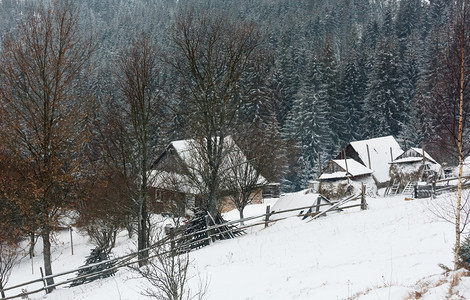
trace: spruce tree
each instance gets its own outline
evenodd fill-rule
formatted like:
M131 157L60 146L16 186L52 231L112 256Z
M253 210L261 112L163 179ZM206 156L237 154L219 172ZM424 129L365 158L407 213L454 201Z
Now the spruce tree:
M363 122L366 127L365 132L369 138L386 135L399 135L402 130L404 105L400 94L399 85L399 68L395 46L389 39L384 39L379 45L376 51L371 72L369 75L369 80L367 88L367 93L365 101L365 116Z
M363 109L364 77L360 70L357 53L353 53L347 62L345 68L342 78L341 89L341 101L345 104L346 110L346 115L345 139L351 141L362 139L361 121L363 118Z
M346 111L345 106L340 96L339 90L340 82L338 65L335 58L331 43L329 38L327 38L319 62L319 81L317 89L318 97L318 101L327 108L330 135L332 138L332 144L326 142L327 152L331 153L338 149L340 145L344 144L346 141L345 133L346 123Z

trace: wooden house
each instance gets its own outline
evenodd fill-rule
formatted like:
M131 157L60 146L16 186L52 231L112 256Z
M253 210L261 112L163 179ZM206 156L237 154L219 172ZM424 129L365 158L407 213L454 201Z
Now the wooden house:
M207 169L207 164L201 152L201 145L195 140L181 140L171 142L159 156L152 165L149 174L151 174L152 190L149 197L154 197L157 211L160 212L169 210L176 214L189 213L188 208L195 206L204 207L205 196L208 192L208 188L205 184L203 177ZM221 168L220 181L220 189L219 210L224 211L235 208L227 199L233 189L233 179L242 174L249 177L244 180L256 180L255 184L258 188L252 193L252 203L261 203L263 193L262 188L268 184L267 180L253 168L241 150L230 137L226 137L224 144L225 153ZM271 191L265 194L275 194L275 192ZM269 189L273 189L276 185L271 185Z
M376 191L375 183L372 177L374 171L353 159L349 158L347 159L338 159L332 160L324 170L322 174L319 178L320 183L319 186L319 193L330 199L340 199L355 194L360 193L364 182L369 189Z

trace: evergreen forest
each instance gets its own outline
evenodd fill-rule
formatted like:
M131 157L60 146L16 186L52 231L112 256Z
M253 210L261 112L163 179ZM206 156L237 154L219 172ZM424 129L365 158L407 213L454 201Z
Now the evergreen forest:
M452 77L446 72L451 62L445 58L449 56L456 38L453 30L460 1L434 0L256 0L75 0L80 12L79 28L84 36L93 40L95 47L78 79L82 83L81 92L95 99L94 119L101 121L107 117L100 108L105 107L107 112L120 110L121 95L125 92L116 79L116 73L126 71L115 67L125 52L130 58L133 54L125 51L141 36L146 36L158 48L158 93L164 97L169 107L161 108L162 121L151 139L153 156L157 156L169 141L193 137L194 132L186 128L190 108L181 95L182 76L176 67L174 37L175 17L184 10L192 10L225 17L233 23L247 22L258 26L263 54L261 78L257 78L257 101L242 106L235 116L238 126L228 128L224 134L237 136L245 126L256 123L256 132L247 131L265 141L265 151L275 153L283 168L268 178L281 183L282 191L295 191L306 187L309 180L316 178L329 161L339 153L340 149L352 141L388 135L393 135L403 147L422 146L438 160L452 162L452 157L442 151L440 139L442 129L435 120L442 114L436 95L442 95L442 86ZM14 0L0 0L0 47L4 47L4 39L18 27L18 20L36 5L36 1ZM92 143L100 143L100 134L92 134ZM241 78L247 82L253 78Z

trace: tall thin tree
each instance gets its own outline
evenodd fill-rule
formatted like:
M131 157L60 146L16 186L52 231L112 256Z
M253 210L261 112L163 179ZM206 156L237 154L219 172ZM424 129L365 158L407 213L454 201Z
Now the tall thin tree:
M259 28L253 23L236 21L223 14L214 14L192 10L187 10L180 13L177 17L172 37L176 55L171 62L181 79L179 95L185 103L186 111L182 112L186 117L187 126L186 132L201 145L198 150L200 156L206 162L207 170L205 178L205 185L207 189L207 210L214 216L217 212L217 204L220 187L220 177L221 165L225 155L224 146L224 139L232 133L238 116L244 104L250 101L257 101L254 93L264 81L265 61L266 57L262 44L263 39Z
M148 198L151 181L149 170L161 135L159 128L163 122L161 112L163 108L164 98L159 85L161 66L161 62L157 48L147 36L143 36L133 41L131 45L121 53L116 66L116 83L119 88L120 96L114 109L107 112L118 116L119 120L114 119L119 125L118 140L113 141L114 145L108 142L110 151L108 156L114 169L125 179L127 194L132 203L137 221L139 259L145 259L148 255L150 222L148 208Z

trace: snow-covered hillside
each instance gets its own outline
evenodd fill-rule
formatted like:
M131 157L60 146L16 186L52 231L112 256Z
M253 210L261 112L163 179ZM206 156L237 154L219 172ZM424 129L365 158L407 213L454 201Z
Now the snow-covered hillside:
M209 278L208 300L225 299L388 299L446 299L451 284L438 264L452 266L452 251L454 236L452 224L439 221L430 210L430 201L445 201L445 197L434 200L428 199L405 201L403 196L383 198L368 198L369 209L365 212L354 209L337 214L333 214L308 223L295 217L275 223L268 228L255 228L245 236L231 240L220 241L190 254L192 261L190 286L196 290L201 279ZM146 283L135 274L126 270L121 270L113 277L73 288L61 288L46 296L40 294L32 295L32 299L146 299L138 293ZM55 273L77 267L82 264L91 247L84 238L74 232L74 243L75 255L71 255L68 232L58 235L58 244L54 255L53 268ZM9 285L39 277L38 268L42 262L38 259L34 262L35 274L31 276L31 261L25 258L21 265L14 269ZM115 253L122 254L136 248L122 232ZM458 286L453 289L454 293L470 298L470 280L463 278ZM265 210L265 204L247 207L246 215L262 214ZM226 218L237 219L237 211L227 214Z

